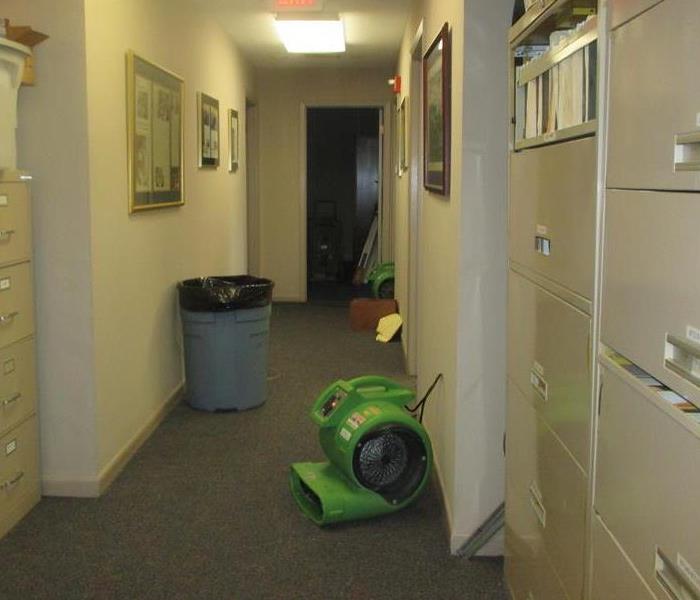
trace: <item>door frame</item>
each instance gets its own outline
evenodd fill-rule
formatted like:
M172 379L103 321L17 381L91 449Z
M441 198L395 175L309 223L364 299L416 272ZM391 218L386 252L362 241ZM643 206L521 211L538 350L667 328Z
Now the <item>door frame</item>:
M409 92L411 99L409 105L409 122L410 140L409 145L410 161L409 170L408 259L408 285L407 330L406 367L409 375L417 376L419 327L418 310L418 294L420 274L419 255L420 233L420 218L422 191L423 154L422 133L423 122L422 99L423 87L422 83L423 21L421 21L416 30L411 47L410 75Z
M259 131L258 124L259 112L257 104L250 99L246 99L245 108L245 163L246 185L246 211L247 233L246 259L247 273L253 275L260 275L260 214L259 191L259 165L258 161L259 153Z
M379 219L380 224L387 217L385 203L393 197L393 191L391 187L392 177L386 177L386 173L391 172L391 165L386 162L391 159L390 149L386 148L387 140L391 140L391 120L387 118L391 106L389 102L383 104L375 102L329 103L309 103L301 102L300 107L300 144L299 149L300 163L300 185L299 232L299 255L300 259L299 268L300 278L301 302L308 303L308 232L307 222L308 200L307 196L308 190L307 174L308 168L307 143L308 135L308 110L319 108L376 108L380 113L380 118L384 125L379 129L380 153L380 166L379 178L381 182L379 189L380 198L378 203ZM382 246L385 241L381 227L378 231L378 251L379 261L383 256Z

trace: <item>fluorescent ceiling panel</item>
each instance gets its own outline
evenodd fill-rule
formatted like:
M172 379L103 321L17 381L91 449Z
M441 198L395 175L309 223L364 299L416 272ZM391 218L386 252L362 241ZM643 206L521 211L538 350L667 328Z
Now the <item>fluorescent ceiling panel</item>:
M337 53L345 52L345 40L344 27L341 20L302 20L276 19L275 24L279 36L289 53L304 53L308 54Z

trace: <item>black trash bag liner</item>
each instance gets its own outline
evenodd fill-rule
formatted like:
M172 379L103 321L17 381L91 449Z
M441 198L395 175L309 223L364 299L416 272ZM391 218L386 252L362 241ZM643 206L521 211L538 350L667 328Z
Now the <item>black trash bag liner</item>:
M180 306L186 310L198 312L213 312L255 308L267 306L271 301L274 284L271 280L244 275L236 276L215 276L203 277L185 280L178 283L178 290Z

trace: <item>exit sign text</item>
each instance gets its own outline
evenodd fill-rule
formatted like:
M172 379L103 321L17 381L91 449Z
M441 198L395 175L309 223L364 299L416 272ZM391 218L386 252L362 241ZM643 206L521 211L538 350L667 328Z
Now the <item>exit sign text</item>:
M291 8L307 8L316 6L316 0L275 0L275 6L278 8L288 9Z

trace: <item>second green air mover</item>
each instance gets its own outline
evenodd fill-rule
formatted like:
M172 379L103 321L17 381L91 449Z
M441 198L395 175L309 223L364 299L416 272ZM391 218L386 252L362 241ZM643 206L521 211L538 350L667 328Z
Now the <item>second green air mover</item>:
M291 466L290 481L293 496L304 514L319 525L372 517L396 511L406 506L418 497L427 483L432 463L432 450L430 440L424 428L406 409L407 404L414 400L415 393L384 377L366 376L347 381L339 380L326 389L316 401L310 416L319 427L320 444L329 461L318 463L296 463Z
M367 281L371 288L374 298L389 299L394 298L395 265L392 261L388 263L381 263L374 267L367 277Z

